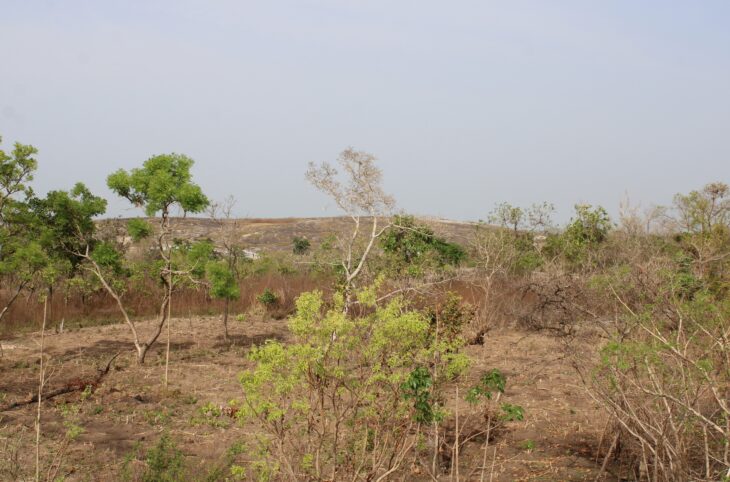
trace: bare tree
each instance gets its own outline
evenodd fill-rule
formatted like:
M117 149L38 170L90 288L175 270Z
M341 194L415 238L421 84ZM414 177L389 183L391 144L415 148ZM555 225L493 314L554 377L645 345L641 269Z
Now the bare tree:
M352 291L356 278L361 274L375 242L392 223L390 216L395 204L395 200L382 189L382 171L375 165L376 159L372 154L362 151L357 151L350 147L340 153L337 162L342 170L342 174L332 165L325 162L318 166L311 162L306 173L306 179L319 190L332 198L340 209L353 220L353 228L349 236L337 238L342 252L341 266L344 272L344 309L346 313L351 303ZM366 223L370 224L369 230L363 233ZM364 246L359 243L363 235L365 239Z

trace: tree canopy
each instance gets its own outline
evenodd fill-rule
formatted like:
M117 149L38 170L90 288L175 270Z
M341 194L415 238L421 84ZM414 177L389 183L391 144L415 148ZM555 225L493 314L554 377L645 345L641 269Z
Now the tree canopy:
M121 169L107 177L107 186L118 195L127 199L136 206L143 207L148 216L152 216L161 211L166 214L173 205L178 204L186 213L200 213L208 206L209 201L197 184L193 183L190 170L194 163L192 159L182 154L171 153L153 156L143 163L143 167L126 171Z

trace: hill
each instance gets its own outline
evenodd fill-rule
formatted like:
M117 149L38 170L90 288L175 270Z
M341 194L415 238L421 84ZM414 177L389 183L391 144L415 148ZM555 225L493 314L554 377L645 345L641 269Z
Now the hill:
M315 246L331 235L352 232L352 219L344 217L294 218L248 218L224 220L215 220L208 218L174 218L173 223L173 237L196 240L211 238L217 245L231 229L240 244L251 250L280 251L289 251L292 246L292 239L296 236L306 238ZM450 241L465 244L475 229L476 223L455 221L435 218L418 217L419 221L431 227L437 235ZM125 226L128 218L116 218L99 221L100 228L120 230ZM157 221L150 219L153 225Z

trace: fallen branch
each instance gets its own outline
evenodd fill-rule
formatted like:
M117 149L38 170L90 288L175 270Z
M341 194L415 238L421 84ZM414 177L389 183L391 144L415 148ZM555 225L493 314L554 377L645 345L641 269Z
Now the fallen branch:
M62 387L43 394L43 400L48 400L58 396L78 391L82 391L89 387L93 390L97 388L108 373L114 361L121 353L120 351L109 360L104 369L99 369L96 377L84 380L80 379L76 379L72 380ZM38 402L38 393L30 398L12 403L4 407L0 408L0 412L8 411L17 408Z

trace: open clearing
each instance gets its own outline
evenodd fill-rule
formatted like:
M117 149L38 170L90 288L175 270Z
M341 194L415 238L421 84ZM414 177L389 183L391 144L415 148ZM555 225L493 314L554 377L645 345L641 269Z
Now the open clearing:
M69 445L62 474L69 480L118 480L124 456L154 443L165 429L181 448L193 473L205 474L231 445L250 437L252 427L240 426L226 416L213 419L202 414L201 407L209 403L219 407L240 396L237 374L248 365L245 356L250 346L271 339L287 340L286 320L260 319L231 323L232 345L221 342L219 318L186 318L172 320L170 388L163 391L165 338L150 351L145 367L136 366L127 326L119 325L87 328L46 337L52 375L47 391L92 375L116 353L121 352L112 369L92 396L83 402L78 421L85 433ZM560 341L547 335L505 329L490 332L483 346L469 346L468 351L474 362L468 378L476 378L483 369L498 368L508 376L506 399L525 407L526 421L515 422L490 445L487 478L496 481L533 480L593 480L599 472L601 460L596 461L596 452L605 422L604 413L589 399L572 367L562 358ZM4 404L28 398L37 388L38 333L6 340L4 357L0 362L0 393ZM25 442L26 450L18 454L20 463L32 468L32 441L36 404L0 413L0 433L4 450L2 464L9 464L14 444ZM82 396L77 392L45 402L42 442L44 452L54 451L65 430L60 413L65 403L78 403ZM462 454L461 480L479 480L483 453L483 443L468 444ZM428 480L418 467L414 466L408 480ZM589 347L596 341L586 337L579 342ZM152 324L140 323L141 330L149 330ZM494 448L498 456L491 467ZM463 389L469 379L459 383Z

